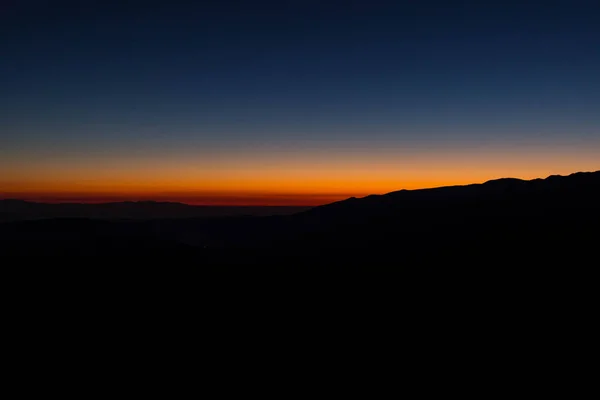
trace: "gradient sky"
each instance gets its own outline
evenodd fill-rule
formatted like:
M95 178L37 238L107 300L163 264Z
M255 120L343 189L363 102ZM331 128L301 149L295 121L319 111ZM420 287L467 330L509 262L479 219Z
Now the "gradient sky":
M320 204L349 197L396 190L478 182L501 177L532 178L600 169L600 1L360 1L352 0L206 1L113 1L5 0L0 3L0 196L55 201L170 200L201 204Z

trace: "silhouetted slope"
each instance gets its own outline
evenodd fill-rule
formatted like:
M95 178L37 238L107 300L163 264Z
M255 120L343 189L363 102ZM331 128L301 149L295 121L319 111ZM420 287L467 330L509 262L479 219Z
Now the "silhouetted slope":
M360 199L354 198L314 208L301 214L308 218L313 217L325 218L326 220L340 218L357 218L392 214L396 215L420 210L442 210L454 207L461 207L474 211L482 207L489 208L489 212L518 212L520 208L526 208L528 212L538 212L550 207L577 207L593 205L593 199L597 197L600 183L600 171L598 172L577 173L567 176L551 176L545 179L523 180L511 178L505 178L478 184L415 190L403 190L381 195L372 195Z
M591 251L599 237L600 215L600 172L551 177L527 181L515 179L501 179L479 184L419 190L404 190L378 196L369 196L359 199L354 198L318 207L291 217L293 227L287 238L282 240L282 247L307 259L315 259L321 255L340 262L371 261L393 265L409 262L461 260L465 262L494 262L517 263L521 260L547 260L572 257L580 259Z

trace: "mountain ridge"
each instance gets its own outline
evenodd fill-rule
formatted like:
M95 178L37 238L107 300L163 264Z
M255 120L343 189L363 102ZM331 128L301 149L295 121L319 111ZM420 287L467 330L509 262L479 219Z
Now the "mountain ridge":
M529 180L509 177L489 180L482 183L476 183L461 185L444 186L409 190L403 189L382 194L372 194L361 198L353 197L324 205L305 211L305 213L316 212L323 208L331 208L350 205L355 206L369 202L378 202L382 203L388 201L396 200L404 196L430 196L438 194L450 195L454 193L458 195L466 195L480 191L487 190L498 191L514 189L525 189L526 186L533 189L540 187L554 185L558 186L562 183L571 183L575 180L594 180L600 182L600 170L596 171L577 172L567 175L550 175L545 178L537 178ZM446 196L440 196L440 200L449 200Z

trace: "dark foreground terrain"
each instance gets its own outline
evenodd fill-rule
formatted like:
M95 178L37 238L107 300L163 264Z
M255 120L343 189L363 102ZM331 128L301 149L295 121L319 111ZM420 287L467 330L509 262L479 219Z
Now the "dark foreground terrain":
M500 179L481 184L395 192L347 200L310 209L290 215L170 218L133 215L130 219L116 218L54 218L19 220L5 211L0 228L0 247L4 261L12 265L60 265L74 262L81 265L120 267L183 266L193 268L226 266L247 267L334 267L349 268L377 266L411 269L424 265L455 270L465 267L496 267L499 274L515 268L529 267L544 271L560 268L597 268L600 233L600 171L526 181L515 179Z

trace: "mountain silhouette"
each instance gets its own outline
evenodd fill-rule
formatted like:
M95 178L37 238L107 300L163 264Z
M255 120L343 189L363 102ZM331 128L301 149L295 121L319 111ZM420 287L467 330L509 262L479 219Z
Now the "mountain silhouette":
M514 264L520 259L549 257L551 251L564 256L571 250L578 253L571 256L580 256L585 251L584 244L591 246L594 239L598 239L598 228L600 224L600 172L578 173L567 176L551 176L545 179L523 180L508 178L477 184L417 190L404 190L357 199L353 198L315 208L292 216L295 228L287 244L293 248L295 243L302 243L303 254L326 252L330 254L336 253L338 257L352 259L344 251L349 251L355 258L377 260L391 265L399 257L416 262L437 259L458 259L471 262L479 256L483 260L504 260Z
M334 266L345 268L370 265L412 269L425 265L443 269L496 266L503 270L519 268L549 268L555 265L568 266L589 264L588 259L594 258L600 230L600 171L530 180L507 178L476 184L415 190L401 190L382 195L353 198L285 215L253 216L231 213L226 217L216 217L205 209L174 203L115 203L103 205L49 205L10 200L0 202L5 222L0 224L0 240L4 253L25 257L60 255L63 259L74 258L87 260L112 259L149 259L198 266L271 266L276 268ZM16 220L15 215L45 215L44 219ZM199 213L186 217L187 210L204 210L204 216ZM75 211L86 210L80 219Z
M505 178L488 181L484 183L461 186L454 186L414 190L401 190L382 195L371 195L360 199L352 198L318 207L305 212L304 215L317 215L327 219L339 216L354 216L393 215L416 211L443 209L450 207L463 207L472 212L483 207L492 207L489 212L519 212L512 206L528 208L528 212L537 213L548 208L588 205L597 193L600 182L600 171L596 172L582 172L564 176L553 175L545 179L524 180L512 178Z

